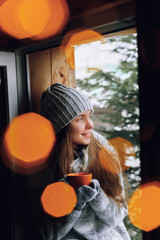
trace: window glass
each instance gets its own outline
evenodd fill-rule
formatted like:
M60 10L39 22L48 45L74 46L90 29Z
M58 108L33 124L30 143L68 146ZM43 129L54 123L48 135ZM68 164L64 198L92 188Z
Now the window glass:
M134 191L140 184L141 179L140 174L139 144L138 140L139 132L139 107L138 103L137 60L138 55L137 50L137 36L136 29L131 29L104 36L104 39L98 41L94 41L89 43L75 46L75 66L76 84L78 89L83 90L90 98L94 106L95 111L93 117L95 125L95 130L101 133L116 147L118 152L125 161L125 167L123 170L125 183L126 195L128 200ZM140 230L132 225L128 217L125 217L125 224L132 240L142 240L142 235Z

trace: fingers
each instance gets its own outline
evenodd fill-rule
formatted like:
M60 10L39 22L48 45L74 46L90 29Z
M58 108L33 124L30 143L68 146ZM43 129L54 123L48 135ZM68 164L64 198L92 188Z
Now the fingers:
M63 178L58 181L66 183L69 185L70 185L66 178L66 176L65 174Z
M98 193L98 192L97 190L92 188L92 187L84 185L84 186L81 187L76 190L76 192L79 204L81 201L81 203L84 202L88 202L94 199L95 197Z
M100 186L99 181L96 179L92 179L91 184L90 182L90 187L92 187L94 189L98 189Z

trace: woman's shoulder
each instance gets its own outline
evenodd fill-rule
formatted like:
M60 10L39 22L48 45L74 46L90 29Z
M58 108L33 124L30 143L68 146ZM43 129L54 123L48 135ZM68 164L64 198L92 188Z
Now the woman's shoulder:
M107 144L108 146L108 142L106 138L101 134L94 130L92 130L92 133L93 135L101 144L105 146Z
M105 137L101 134L94 130L92 130L92 133L94 137L98 140L98 142L108 149L110 151L115 153L115 149L114 148Z
M92 133L95 138L105 138L103 135L94 130L92 130Z

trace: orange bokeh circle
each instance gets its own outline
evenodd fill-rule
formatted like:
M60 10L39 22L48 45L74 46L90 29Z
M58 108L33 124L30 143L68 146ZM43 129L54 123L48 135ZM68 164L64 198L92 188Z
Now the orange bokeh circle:
M135 190L128 203L129 218L132 224L138 228L146 232L151 231L159 227L160 225L160 183L158 182L152 182L144 184Z
M70 67L73 69L75 69L74 52L74 46L77 45L85 44L96 41L104 40L104 36L103 36L97 32L89 29L79 28L81 29L78 29L68 32L63 39L62 43L61 44L61 51L65 51L65 55Z
M55 143L56 139L54 130L52 125L50 121L36 113L27 113L14 118L8 127L4 135L3 144L6 155L9 161L23 168L27 168L34 167L38 165L43 164L47 159Z
M31 38L36 39L40 39L47 38L61 32L68 20L70 15L68 6L66 0L33 0L6 0L0 8L0 20L1 28L8 34L18 39Z
M70 13L68 5L66 0L47 0L50 10L50 15L46 25L44 29L40 33L35 35L32 37L31 38L35 40L42 39L59 34L63 30L67 23L70 17Z
M77 197L73 187L72 188L69 184L62 182L57 182L49 185L45 188L41 196L41 201L43 209L46 213L52 216L57 217L61 217L71 213L77 202Z
M129 169L130 166L127 166L126 161L127 163L127 159L128 161L130 157L131 159L131 157L135 159L135 151L132 143L129 141L121 137L117 137L117 138L110 139L109 142L116 150L118 154L121 165L122 171L124 171L128 169Z

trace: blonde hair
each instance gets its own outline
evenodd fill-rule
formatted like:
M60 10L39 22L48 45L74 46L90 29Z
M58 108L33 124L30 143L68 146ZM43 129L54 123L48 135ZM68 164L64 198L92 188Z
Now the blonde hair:
M116 169L115 173L110 172L103 168L100 162L99 157L99 153L102 147L104 147L103 145L99 143L99 142L92 134L90 143L88 147L87 148L89 159L89 165L87 169L88 172L92 172L93 178L97 179L99 181L100 185L106 194L110 197L116 201L120 203L124 203L124 199L122 195L121 196L122 189L119 173L119 164L117 164L117 159L110 153L108 149L106 149L107 153L107 159L105 159L109 162L112 162L112 166ZM71 169L70 164L74 161L72 143L70 139L70 133L68 125L67 127L62 130L58 135L57 133L57 140L53 156L52 162L54 165L54 169L56 169L56 176L55 174L56 179L54 180L58 181L61 177L62 179L66 173L70 173Z

